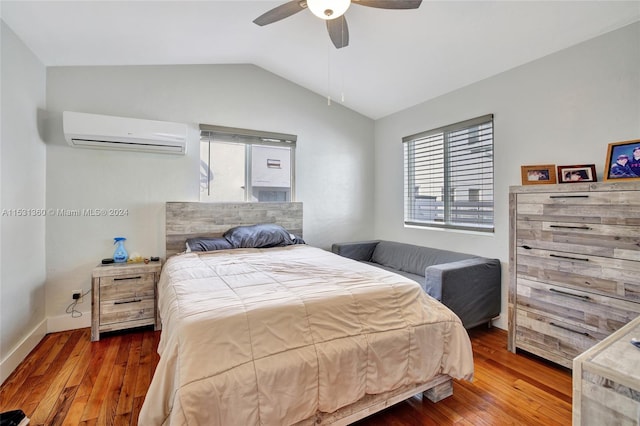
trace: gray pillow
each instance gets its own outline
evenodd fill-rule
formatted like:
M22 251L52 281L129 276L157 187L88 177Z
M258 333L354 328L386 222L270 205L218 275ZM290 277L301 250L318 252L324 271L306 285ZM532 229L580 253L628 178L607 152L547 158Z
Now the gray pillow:
M291 238L292 238L293 244L306 244L306 242L300 237L294 234L290 234Z
M198 251L211 251L229 249L234 249L233 245L225 238L215 238L199 237L197 238L193 238L187 239L186 243L189 250L194 252Z
M258 224L256 225L235 227L228 230L222 235L236 248L263 248L283 246L294 244L290 234L282 226L274 224Z

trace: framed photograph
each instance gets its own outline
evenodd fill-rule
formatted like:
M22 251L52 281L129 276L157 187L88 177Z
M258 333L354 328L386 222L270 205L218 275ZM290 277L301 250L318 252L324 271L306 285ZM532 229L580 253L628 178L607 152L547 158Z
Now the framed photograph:
M608 144L607 157L605 167L604 180L628 180L640 178L640 139L613 143Z
M558 182L561 183L590 182L596 182L597 180L595 165L591 164L592 165L577 165L557 166Z
M528 165L526 166L521 166L522 185L545 184L556 184L556 165Z

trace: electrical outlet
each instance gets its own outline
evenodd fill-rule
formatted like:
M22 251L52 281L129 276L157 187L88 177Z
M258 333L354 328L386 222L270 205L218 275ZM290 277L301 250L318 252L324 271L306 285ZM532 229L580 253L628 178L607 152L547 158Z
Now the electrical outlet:
M76 303L83 303L82 290L74 290L72 293L72 299L76 301Z

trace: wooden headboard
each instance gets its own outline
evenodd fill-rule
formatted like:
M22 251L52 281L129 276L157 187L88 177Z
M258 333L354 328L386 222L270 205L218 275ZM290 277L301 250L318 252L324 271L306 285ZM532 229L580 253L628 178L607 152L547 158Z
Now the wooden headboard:
M185 251L185 243L188 238L199 237L221 237L224 232L233 227L252 225L262 223L274 223L282 226L290 232L302 237L303 211L301 202L287 202L279 203L257 202L219 203L185 202L166 202L166 258Z

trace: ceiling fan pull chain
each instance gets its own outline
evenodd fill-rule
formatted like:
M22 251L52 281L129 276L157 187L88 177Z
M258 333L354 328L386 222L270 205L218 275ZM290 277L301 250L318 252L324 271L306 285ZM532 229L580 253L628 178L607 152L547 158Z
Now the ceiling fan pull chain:
M331 94L330 96L331 90L331 49L329 44L327 44L327 105L330 106L331 104Z
M341 101L344 105L345 97L344 93L345 83L345 67L344 65L345 59L343 55L342 59L340 69L341 67Z

